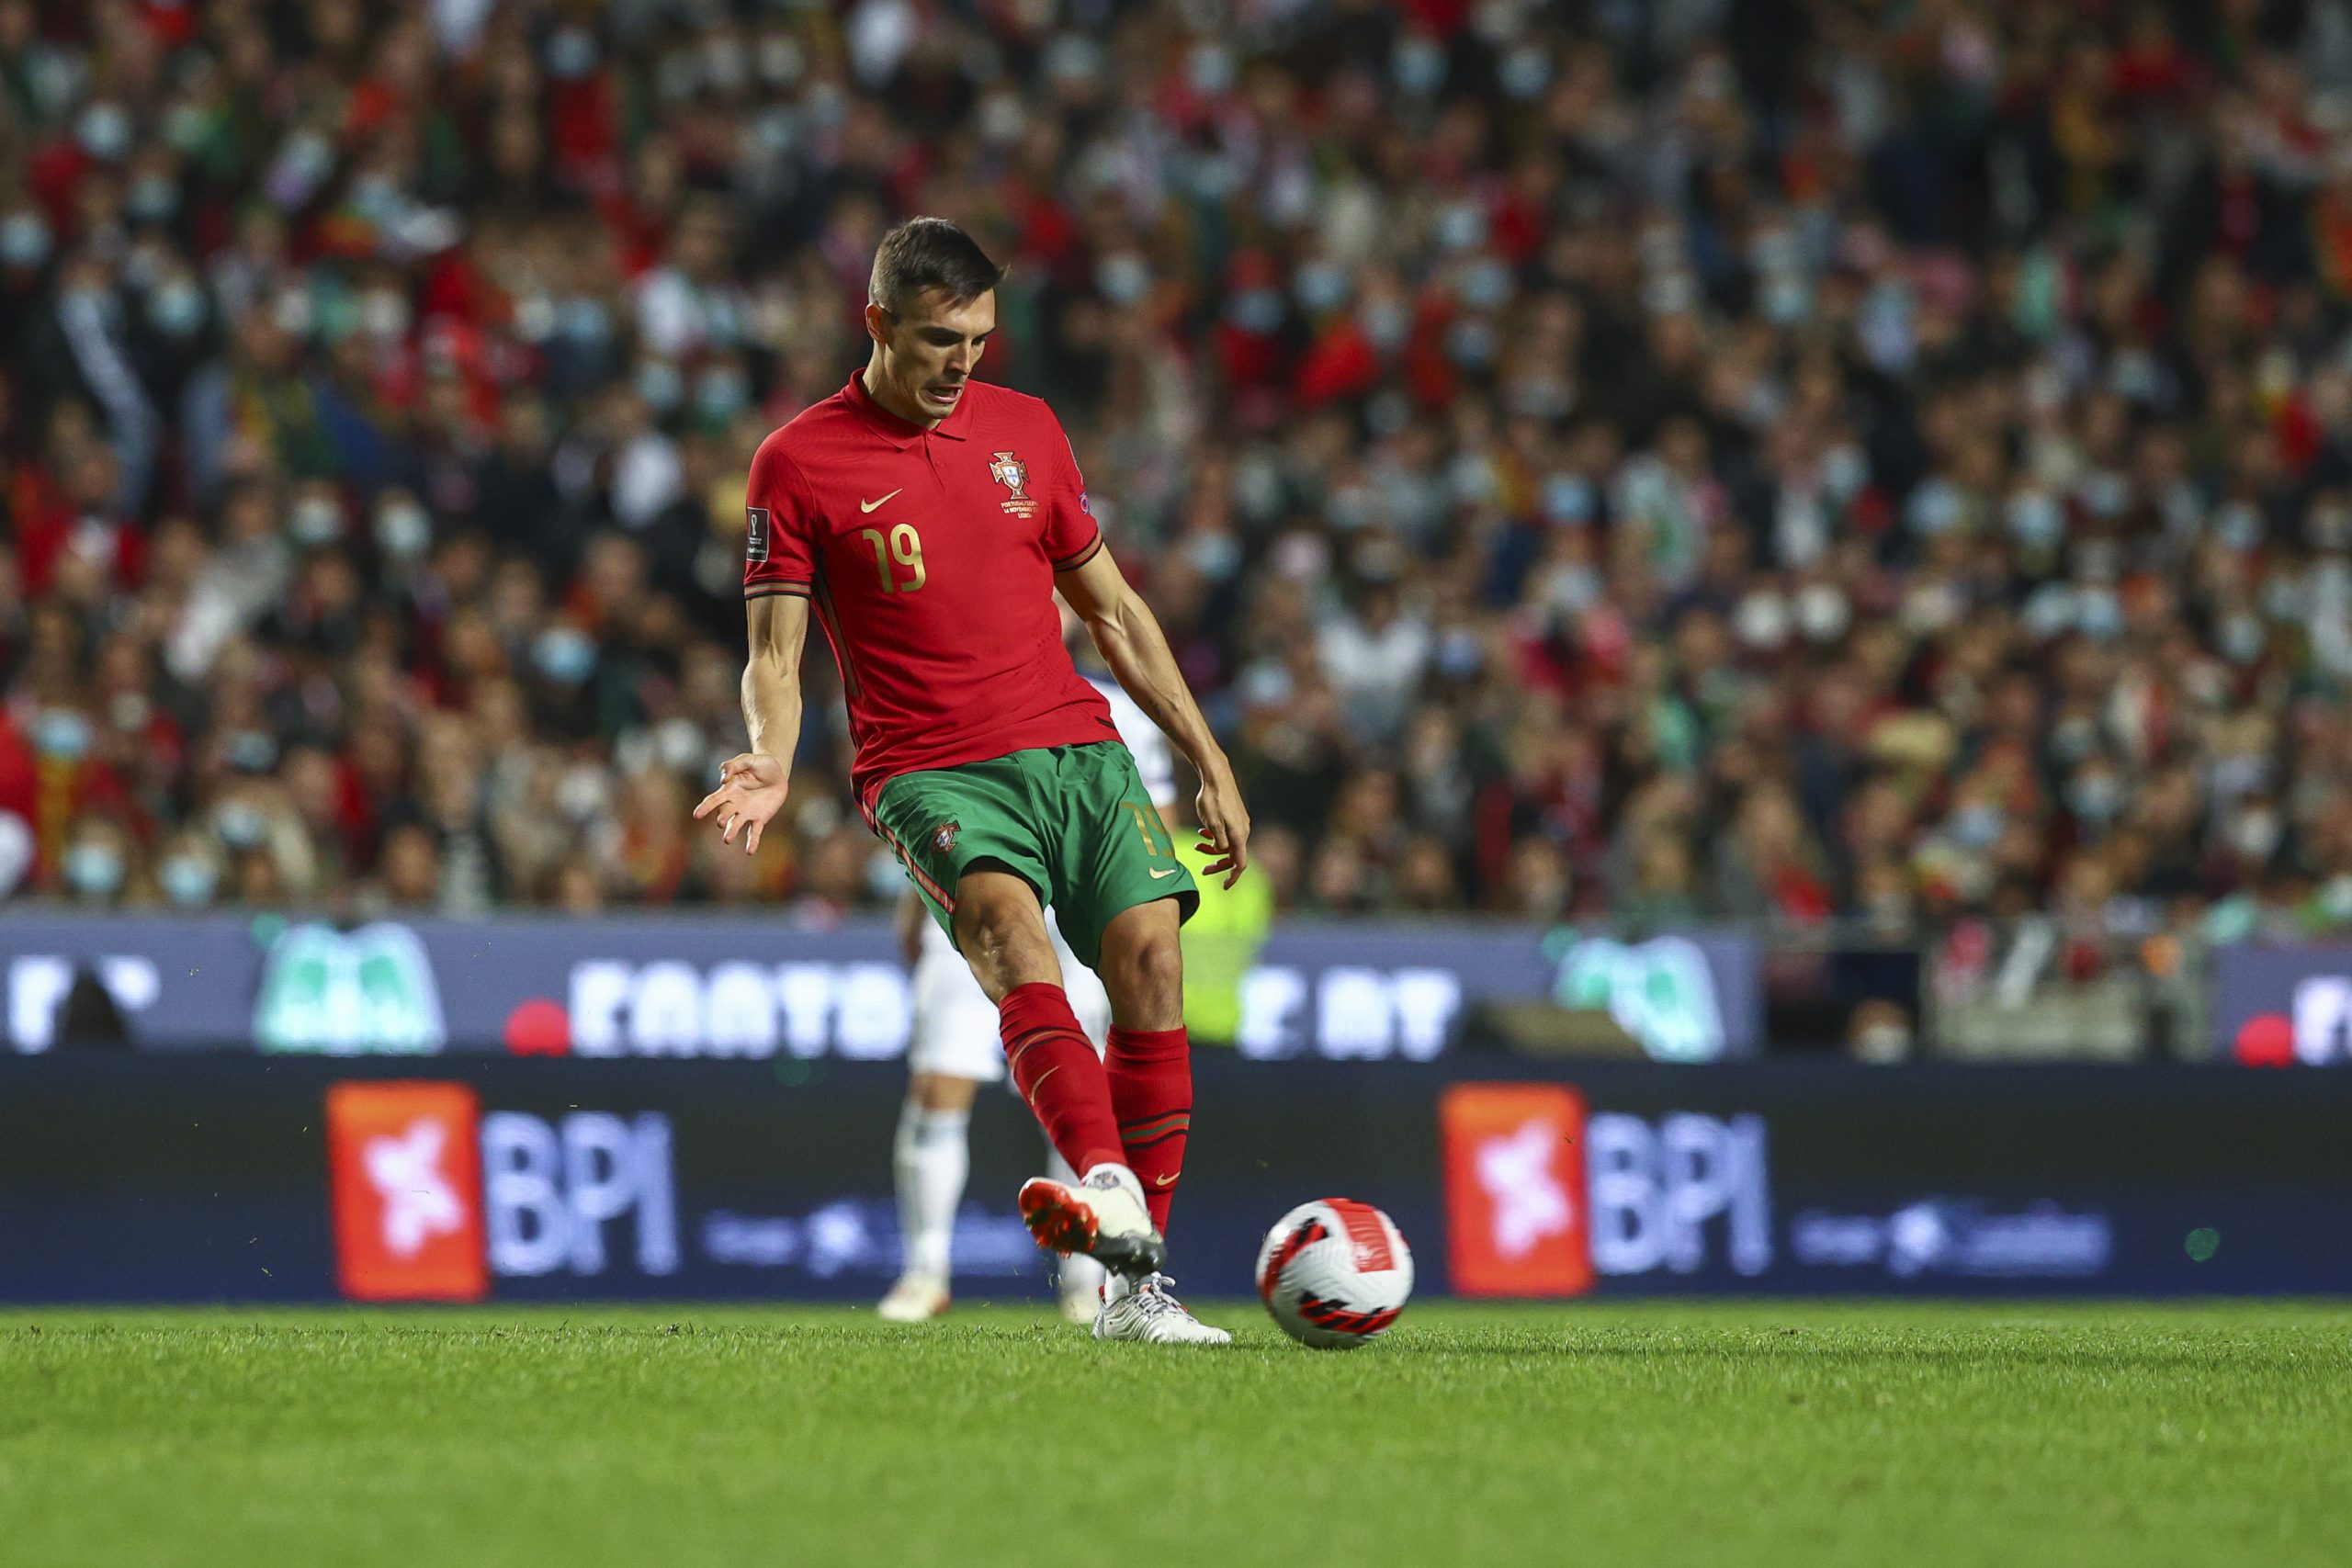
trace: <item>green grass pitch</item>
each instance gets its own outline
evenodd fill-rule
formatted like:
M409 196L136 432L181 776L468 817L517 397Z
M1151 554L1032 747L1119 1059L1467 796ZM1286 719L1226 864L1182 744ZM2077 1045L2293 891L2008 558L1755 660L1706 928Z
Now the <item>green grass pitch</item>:
M1521 1309L1423 1304L1381 1346L1343 1356L1295 1349L1250 1303L1204 1310L1240 1333L1229 1352L1096 1346L1037 1309L961 1310L940 1325L893 1331L852 1310L726 1308L417 1311L13 1311L0 1314L0 1562L24 1568L95 1564L263 1565L917 1563L1383 1564L2253 1564L2352 1562L2352 1307L2319 1304L2150 1306L1610 1303Z

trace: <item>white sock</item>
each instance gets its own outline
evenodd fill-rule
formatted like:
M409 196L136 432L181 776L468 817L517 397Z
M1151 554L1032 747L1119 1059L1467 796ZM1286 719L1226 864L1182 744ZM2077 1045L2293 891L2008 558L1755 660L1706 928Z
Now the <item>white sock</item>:
M910 1100L903 1106L894 1145L894 1168L904 1247L904 1271L944 1279L950 1274L952 1229L968 1173L967 1111L923 1111Z
M1096 1295L1106 1271L1093 1259L1082 1254L1070 1254L1060 1260L1057 1286L1065 1295ZM1079 1179L1072 1168L1048 1144L1047 1150L1047 1174L1051 1179L1074 1186Z

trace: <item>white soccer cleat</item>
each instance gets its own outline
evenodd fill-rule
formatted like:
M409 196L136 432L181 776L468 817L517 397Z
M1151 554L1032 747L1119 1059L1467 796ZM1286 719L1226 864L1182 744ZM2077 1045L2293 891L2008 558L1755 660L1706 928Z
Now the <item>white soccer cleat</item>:
M1227 1331L1201 1323L1172 1295L1173 1280L1154 1272L1129 1285L1115 1275L1105 1287L1103 1303L1093 1323L1092 1337L1099 1340L1120 1340L1166 1344L1228 1345L1232 1337Z
M921 1323L946 1314L951 1298L947 1281L935 1276L909 1273L901 1276L877 1305L876 1315L881 1321L897 1324Z
M1025 1224L1039 1246L1061 1254L1083 1253L1114 1272L1138 1278L1156 1273L1165 1261L1165 1243L1151 1224L1138 1179L1124 1165L1107 1164L1095 1167L1077 1187L1047 1178L1031 1179L1020 1190L1019 1205Z

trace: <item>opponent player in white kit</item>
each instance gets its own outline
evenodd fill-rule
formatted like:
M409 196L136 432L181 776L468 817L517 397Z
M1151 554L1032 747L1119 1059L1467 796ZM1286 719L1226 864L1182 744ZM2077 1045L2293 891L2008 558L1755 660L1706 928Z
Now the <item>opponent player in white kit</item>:
M984 994L967 962L910 890L899 907L899 934L911 964L913 1014L909 1087L894 1142L894 1171L904 1246L903 1272L876 1308L882 1321L914 1324L942 1314L949 1306L952 1229L968 1172L967 1123L978 1087L1005 1076L998 1009ZM1133 754L1140 777L1165 823L1176 794L1170 747L1163 735L1116 682L1080 669L1109 703L1121 739ZM1050 917L1046 922L1071 1008L1098 1054L1104 1050L1111 1021L1110 998L1094 972L1079 962ZM1102 1268L1082 1253L1061 1257L1057 1289L1063 1315L1073 1323L1091 1324L1096 1317ZM1047 1144L1047 1171L1057 1179L1074 1182L1077 1176ZM1076 621L1064 608L1066 635Z

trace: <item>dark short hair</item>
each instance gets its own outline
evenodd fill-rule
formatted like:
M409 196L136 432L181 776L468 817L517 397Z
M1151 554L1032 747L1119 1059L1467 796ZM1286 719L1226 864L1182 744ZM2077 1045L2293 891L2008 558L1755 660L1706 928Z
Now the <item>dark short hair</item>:
M957 225L938 217L918 217L897 225L885 235L876 254L869 283L869 299L897 315L906 302L926 290L939 288L957 306L968 302L996 288L1007 270L994 264L973 238Z

